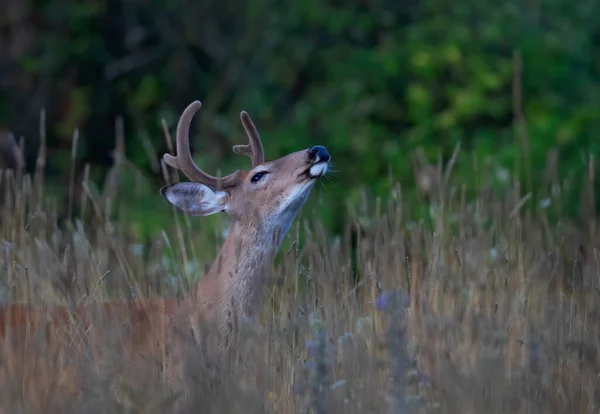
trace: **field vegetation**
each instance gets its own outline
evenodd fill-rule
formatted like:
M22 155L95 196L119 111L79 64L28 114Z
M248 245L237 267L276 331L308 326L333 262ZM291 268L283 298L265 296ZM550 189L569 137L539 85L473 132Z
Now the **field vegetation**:
M452 176L456 155L446 165L428 166L430 186L424 186L421 207L431 213L417 220L403 197L403 183L395 182L388 197L373 197L365 190L357 204L348 203L343 233L330 234L314 215L326 186L317 189L286 240L274 264L273 283L258 323L241 323L242 345L226 366L214 367L201 359L188 366L187 384L192 400L188 412L365 413L593 413L600 407L598 386L600 318L600 268L594 204L594 159L590 157L580 205L588 214L572 221L559 214L566 182L550 181L538 185L552 191L546 202L536 206L518 184L495 188L484 164L477 172L479 185L471 189ZM82 212L81 217L58 217L57 202L45 194L43 174L24 174L19 170L2 170L3 191L0 236L2 244L1 306L30 302L41 307L59 304L69 306L101 300L179 295L200 277L214 255L224 233L206 230L202 221L175 215L160 225L165 229L150 240L137 238L125 219L111 219L111 195L117 191L118 174L102 192L83 179L81 196L68 202ZM130 369L127 355L119 351L120 341L127 336L127 326L102 318L103 336L89 338L74 320L57 333L43 327L23 338L24 358L36 358L36 369L19 378L16 368L23 360L14 359L4 343L0 363L4 383L0 391L2 407L12 413L175 412L181 395L167 393L161 381L160 361L149 360L143 375ZM49 354L44 346L47 335L59 335L65 346L59 355ZM66 388L61 375L68 368L83 373L84 382ZM156 334L160 338L161 321L156 321ZM156 192L153 203L165 203ZM224 219L215 226L226 229Z

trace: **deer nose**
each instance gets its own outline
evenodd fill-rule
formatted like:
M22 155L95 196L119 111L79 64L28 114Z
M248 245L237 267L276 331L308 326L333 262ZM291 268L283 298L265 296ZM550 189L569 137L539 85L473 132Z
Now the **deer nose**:
M330 160L331 157L327 150L324 146L316 145L309 149L308 153L310 160L313 160L317 162L324 161L326 162Z

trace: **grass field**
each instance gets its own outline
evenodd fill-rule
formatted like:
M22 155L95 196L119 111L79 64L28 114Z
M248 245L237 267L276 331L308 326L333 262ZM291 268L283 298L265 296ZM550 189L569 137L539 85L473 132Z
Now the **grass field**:
M203 413L592 413L600 411L600 271L596 217L584 212L580 221L560 217L560 182L554 183L555 197L539 208L515 185L497 189L487 185L483 176L479 188L469 189L438 170L441 184L422 205L432 211L428 220L412 220L399 183L387 199L371 199L366 191L361 204L347 208L347 229L340 235L327 234L320 222L311 218L312 206L320 201L317 188L293 227L276 260L273 281L259 324L242 326L242 344L237 357L217 373L200 363L188 365L192 400L190 412ZM45 201L43 179L2 172L3 199L0 220L0 304L21 303L72 305L112 298L178 296L208 268L223 235L207 229L200 218L187 221L184 216L168 216L154 239L137 239L126 223L109 219L110 199L86 187L73 202L86 220L59 220L60 202ZM32 332L23 345L26 359L38 355L36 370L18 378L7 346L0 348L0 369L6 380L0 391L0 406L10 413L127 413L174 412L178 397L165 394L158 365L149 359L146 372L127 377L128 359L117 347L127 328L105 319L102 337L87 338L75 330L64 336L64 353L58 356L44 353L43 342ZM84 374L76 398L62 390L60 361ZM593 175L584 184L591 190L581 199L582 207L593 204ZM48 378L43 389L33 387L40 378ZM157 190L152 203L164 203Z

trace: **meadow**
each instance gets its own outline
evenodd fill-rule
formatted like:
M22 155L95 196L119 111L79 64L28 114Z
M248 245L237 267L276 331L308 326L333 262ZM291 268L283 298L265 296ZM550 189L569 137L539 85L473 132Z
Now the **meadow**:
M560 214L567 183L548 170L548 181L537 183L539 192L549 190L549 197L537 206L516 182L499 187L491 184L493 172L475 164L478 185L473 189L452 177L456 156L447 163L428 166L428 180L420 179L422 194L419 208L429 212L425 217L411 217L416 208L403 198L403 183L395 181L387 198L373 198L366 189L357 204L349 204L344 214L346 226L342 234L330 234L314 215L326 187L316 189L289 234L274 263L272 286L257 324L241 323L241 345L226 366L214 367L202 361L189 365L190 413L591 413L599 410L600 268L594 204L594 158L588 159L590 173L584 178L579 219ZM220 245L227 223L222 217L213 222L218 233L203 224L206 220L166 214L161 231L152 237L136 236L128 221L114 214L112 181L101 191L84 178L72 177L65 216L65 203L46 194L43 173L2 170L0 301L3 307L16 303L68 306L107 299L179 296L205 271ZM126 413L177 412L179 396L166 393L161 382L160 361L148 360L148 372L128 376L128 356L118 349L128 327L99 318L104 334L91 339L78 329L76 320L61 333L65 352L55 356L45 352L43 337L60 334L43 329L23 337L24 358L36 358L35 370L19 377L6 345L0 352L0 370L7 380L0 390L0 406L9 413ZM61 371L66 365L79 371L84 379L72 395L61 387ZM165 203L156 190L152 203ZM43 388L36 385L42 377L47 379ZM336 186L335 174L326 186ZM157 334L160 338L161 321L156 321ZM82 191L73 190L78 181Z

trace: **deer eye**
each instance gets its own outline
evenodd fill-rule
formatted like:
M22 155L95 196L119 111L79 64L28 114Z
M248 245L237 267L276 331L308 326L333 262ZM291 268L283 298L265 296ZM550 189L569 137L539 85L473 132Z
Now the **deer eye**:
M255 174L254 174L251 179L251 182L254 183L258 182L263 176L267 174L267 172L259 172Z

